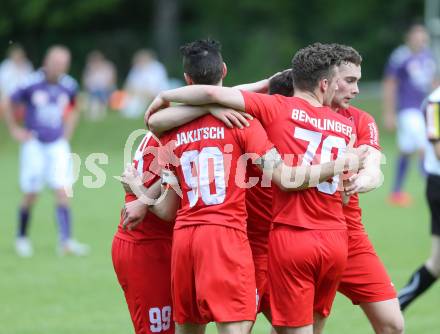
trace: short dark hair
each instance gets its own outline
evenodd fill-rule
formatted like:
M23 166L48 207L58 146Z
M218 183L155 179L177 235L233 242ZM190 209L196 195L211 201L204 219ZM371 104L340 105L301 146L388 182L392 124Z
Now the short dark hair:
M199 84L206 84L211 85L216 84L221 80L223 73L223 61L221 53L221 44L217 41L210 39L205 39L203 40L198 40L184 45L180 47L180 51L183 56L183 68L185 73L190 76L194 83Z
M341 62L345 62L352 63L359 66L362 62L362 58L358 51L353 48L353 47L341 44L334 43L332 46L334 51L339 58Z
M295 84L295 88L297 88L308 91L312 91L317 87L319 80L326 79L330 80L333 77L334 67L339 65L340 61L330 44L314 43L297 51L292 60L292 73Z
M269 83L269 94L272 95L277 94L285 96L293 96L294 90L293 79L292 74L292 70L288 69L270 78Z

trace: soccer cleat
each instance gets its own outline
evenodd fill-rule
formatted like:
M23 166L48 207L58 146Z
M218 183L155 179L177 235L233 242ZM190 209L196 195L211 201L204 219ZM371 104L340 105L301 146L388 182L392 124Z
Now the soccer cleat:
M88 255L90 251L90 247L88 245L80 243L77 241L73 239L69 239L61 244L58 250L59 255L62 256L69 255L80 256L84 256Z
M15 244L15 248L18 256L25 258L32 257L33 255L33 249L32 245L30 241L27 237L18 237L16 240Z
M403 207L409 207L412 203L412 199L410 195L408 193L404 192L395 192L391 193L388 199L388 203L394 206Z

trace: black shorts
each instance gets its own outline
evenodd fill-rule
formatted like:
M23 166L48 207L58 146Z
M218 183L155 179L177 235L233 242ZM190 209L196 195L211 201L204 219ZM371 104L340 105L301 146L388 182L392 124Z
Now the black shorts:
M429 174L427 180L427 187L426 192L428 203L430 208L431 216L431 233L434 235L440 236L440 176L438 175Z

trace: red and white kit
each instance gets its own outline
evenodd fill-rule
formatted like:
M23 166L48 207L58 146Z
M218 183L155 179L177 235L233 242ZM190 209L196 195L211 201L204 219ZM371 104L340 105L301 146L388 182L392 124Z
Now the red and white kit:
M313 324L313 313L317 312L323 316L329 315L339 282L341 276L346 264L347 250L347 233L341 198L338 190L339 175L312 188L296 192L286 193L273 186L273 222L274 226L269 238L269 278L270 304L273 325L280 326L298 327ZM292 165L325 163L332 160L345 149L351 134L355 133L352 123L346 118L335 113L326 107L314 107L304 100L296 97L250 93L242 91L246 111L260 120L267 132L270 140L274 143L286 162Z
M183 194L180 208L177 213L172 253L172 291L174 307L174 318L177 323L195 323L202 324L213 321L220 322L255 320L256 310L256 289L254 268L251 251L246 233L246 224L245 187L237 186L244 184L246 173L246 158L240 158L243 154L252 152L258 156L263 155L273 147L260 123L256 120L251 121L251 126L242 130L226 128L223 124L209 114L164 135L161 140L164 145L174 140L172 147L180 165L173 168L179 181Z
M137 334L150 333L174 333L174 325L172 313L171 290L171 252L173 224L159 219L149 211L143 221L132 231L122 229L122 216L112 244L112 258L115 271L119 282L124 292L126 300L134 327ZM140 174L151 172L150 168L155 158L152 150L157 150L158 144L151 134L147 133L136 152L134 164ZM145 187L149 187L161 178L156 174L152 174L150 178L144 183ZM132 194L125 194L125 204L135 200L136 196Z
M349 238L348 255L347 265L344 271L338 290L345 295L355 304L377 302L392 299L397 297L397 293L385 268L369 239L362 222L362 213L359 203L358 194L350 197L348 205L344 206L344 212L347 224ZM379 134L377 126L373 117L366 112L351 106L347 109L342 109L337 112L346 117L353 122L356 128L358 146L363 145L367 145L379 150L381 150L379 142Z

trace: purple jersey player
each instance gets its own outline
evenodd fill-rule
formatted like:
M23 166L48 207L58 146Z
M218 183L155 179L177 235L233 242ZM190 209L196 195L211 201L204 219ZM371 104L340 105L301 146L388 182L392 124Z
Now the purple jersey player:
M428 48L429 36L424 26L420 24L414 24L407 32L405 44L397 48L391 55L385 70L384 89L384 118L386 130L393 130L397 126L397 138L400 154L398 160L393 188L389 199L392 204L404 206L409 205L411 200L408 194L402 192L402 186L407 170L410 155L417 152L422 154L426 143L424 118L420 108L423 100L432 89L436 75L437 67L434 57Z
M71 185L72 179L72 172L70 154L70 149L68 141L72 134L77 114L74 108L78 87L76 81L66 74L70 64L70 53L68 49L62 46L54 46L47 51L42 68L29 76L25 83L11 95L6 114L6 120L12 136L21 142L20 157L20 185L24 195L19 211L19 222L16 243L16 249L19 256L28 257L33 254L32 246L27 236L28 225L31 209L38 195L46 182L54 191L57 206L56 211L57 220L59 227L59 254L86 255L88 247L79 243L71 238L71 225L69 204L65 189ZM24 127L20 127L15 121L12 113L19 105L25 108Z

